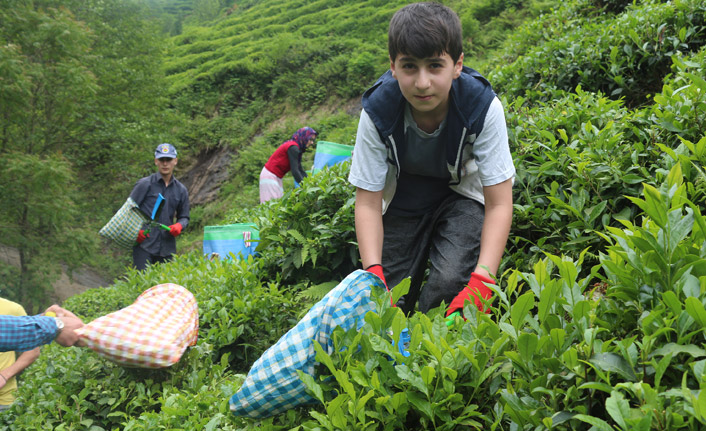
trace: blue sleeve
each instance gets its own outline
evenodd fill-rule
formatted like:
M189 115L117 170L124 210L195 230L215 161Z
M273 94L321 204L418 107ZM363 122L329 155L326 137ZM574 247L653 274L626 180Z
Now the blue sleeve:
M54 340L57 334L57 326L54 318L45 316L18 316L0 315L0 351L28 351L42 345L47 344Z

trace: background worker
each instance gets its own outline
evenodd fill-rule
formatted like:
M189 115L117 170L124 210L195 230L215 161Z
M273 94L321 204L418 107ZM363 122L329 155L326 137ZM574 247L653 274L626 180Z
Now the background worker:
M143 270L147 265L169 261L176 252L176 239L187 226L190 218L190 208L188 192L187 188L175 178L173 174L178 161L176 148L172 144L163 143L156 148L154 162L159 172L140 179L133 188L130 196L137 204L144 214L150 217L160 196L164 197L157 212L155 221L169 227L169 231L154 227L150 229L144 228L140 230L136 239L137 243L133 248L133 265L139 270Z
M291 171L296 182L300 183L307 175L301 164L302 154L313 145L318 134L315 130L309 127L304 127L299 129L292 135L292 139L288 140L279 146L270 157L261 172L259 181L260 199L260 203L283 197L284 191L282 179L287 172Z

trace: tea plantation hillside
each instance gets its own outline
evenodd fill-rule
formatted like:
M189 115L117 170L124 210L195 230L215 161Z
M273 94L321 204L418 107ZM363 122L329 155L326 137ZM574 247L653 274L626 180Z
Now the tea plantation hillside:
M386 47L387 25L392 14L409 1L397 0L331 1L269 0L237 2L220 17L207 25L186 27L180 35L171 38L164 67L170 95L171 107L185 117L184 126L176 128L175 139L187 147L191 153L208 154L216 148L225 149L234 154L227 183L221 185L218 199L201 209L196 223L212 223L233 207L253 206L258 203L257 182L262 165L276 147L303 124L317 129L320 139L352 145L357 123L360 95L388 66ZM498 46L510 29L548 9L553 2L542 0L522 2L484 0L475 2L451 1L445 3L458 10L463 23L467 58L482 58Z
M359 265L353 225L353 190L346 180L349 165L344 163L310 176L279 200L260 205L227 208L223 222L256 222L262 239L257 257L234 261L206 260L198 250L141 273L133 271L109 288L92 290L70 298L64 305L87 321L129 305L145 289L166 281L187 287L197 298L200 315L199 340L173 368L155 371L119 367L86 349L46 346L37 362L24 373L17 403L0 417L0 428L15 430L55 429L118 430L605 430L700 430L706 428L706 229L706 5L701 1L609 1L569 0L517 28L492 56L479 57L475 67L488 77L503 102L517 171L513 227L489 315L469 308L448 327L441 308L408 316L391 307L385 292L376 292L377 313L367 313L362 329L335 330L333 352L318 351L318 375L303 380L317 401L266 419L234 417L227 406L255 360L301 319L313 304ZM190 104L206 135L236 140L270 120L264 99L309 78L299 96L274 116L315 106L318 88L328 97L353 97L385 67L383 38L375 35L397 3L362 1L359 19L322 20L322 25L305 25L292 10L278 9L279 2L241 2L245 22L230 18L184 32L174 40L169 82L181 109ZM259 31L273 24L318 36L309 45L285 38L282 49L303 55L270 57L261 54L277 44ZM355 120L339 113L315 124L347 144L353 139ZM329 35L333 24L372 28L365 42ZM302 2L301 9L346 10L353 5L345 2ZM411 335L407 358L393 344L405 327ZM225 39L206 37L231 19L235 30ZM345 58L360 58L361 70L334 60L345 52ZM285 127L261 138L260 144L274 144ZM249 46L249 61L237 56L233 46ZM330 81L313 72L337 67ZM262 151L240 143L241 157ZM276 62L306 57L299 67ZM244 176L238 180L255 188L256 178ZM405 281L393 289L394 298L404 293ZM465 2L446 2L464 13ZM215 116L216 107L231 114Z

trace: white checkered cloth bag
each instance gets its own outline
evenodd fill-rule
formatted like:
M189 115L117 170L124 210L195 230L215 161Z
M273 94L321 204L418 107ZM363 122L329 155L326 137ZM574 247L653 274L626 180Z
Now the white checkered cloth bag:
M132 249L136 242L139 231L147 219L141 212L136 202L129 197L123 205L103 228L99 232L100 235L114 242L119 246L123 248Z
M99 355L118 364L129 367L152 368L162 368L171 366L178 362L187 348L196 344L198 337L199 319L197 302L193 294L182 286L170 283L166 283L154 286L143 292L131 305L96 319L74 331L85 344Z
M301 320L262 355L253 365L241 387L230 399L230 409L236 415L263 418L275 415L295 407L316 402L315 398L308 394L306 387L299 377L297 369L314 376L316 363L315 359L314 340L318 341L329 354L333 353L333 343L330 337L334 328L339 326L346 331L356 325L357 329L363 326L365 313L376 310L375 303L370 299L371 288L375 286L385 289L384 285L378 277L366 271L356 270L348 276L313 307Z

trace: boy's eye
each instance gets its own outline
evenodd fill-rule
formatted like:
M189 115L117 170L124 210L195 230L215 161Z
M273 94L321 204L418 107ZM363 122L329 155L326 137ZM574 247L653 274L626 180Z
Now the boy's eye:
M417 66L413 63L404 63L403 62L402 67L406 69L411 69L416 67Z

